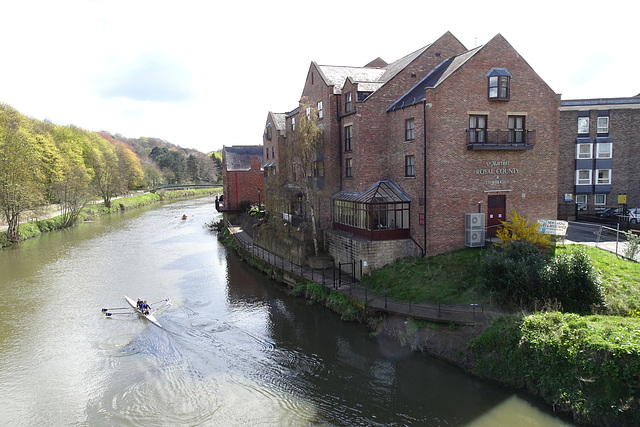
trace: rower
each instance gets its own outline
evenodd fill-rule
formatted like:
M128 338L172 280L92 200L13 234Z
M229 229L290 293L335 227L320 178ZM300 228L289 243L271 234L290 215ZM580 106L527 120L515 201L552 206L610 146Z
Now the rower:
M139 298L138 297L137 304L138 309L142 311L143 307L143 301Z
M146 300L145 300L142 305L142 308L145 315L148 315L150 312L150 306L151 305L147 304Z

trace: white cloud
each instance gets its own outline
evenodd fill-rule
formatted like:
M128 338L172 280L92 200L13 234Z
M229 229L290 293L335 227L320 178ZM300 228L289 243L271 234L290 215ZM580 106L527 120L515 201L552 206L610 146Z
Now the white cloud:
M640 93L637 81L638 56L633 53L638 39L634 20L640 10L640 3L581 1L559 1L517 2L491 7L466 0L444 4L400 0L378 6L362 0L346 3L335 0L321 2L277 1L218 2L187 0L180 2L141 0L38 0L3 4L3 33L12 35L3 43L0 73L0 102L8 103L26 115L60 124L73 124L91 130L104 130L130 137L157 137L185 147L208 151L235 144L260 144L267 111L283 112L296 108L311 60L330 65L362 65L379 56L390 62L432 42L449 30L468 48L485 43L500 32L552 88L566 99L577 98L631 96Z

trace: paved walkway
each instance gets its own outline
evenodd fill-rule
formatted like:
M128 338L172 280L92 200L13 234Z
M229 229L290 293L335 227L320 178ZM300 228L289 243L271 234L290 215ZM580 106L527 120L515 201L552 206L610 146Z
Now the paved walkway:
M417 319L449 324L480 325L489 323L497 315L502 313L498 310L476 304L462 304L454 305L448 304L428 303L415 304L390 300L383 295L378 294L360 285L352 275L341 272L338 268L314 269L294 264L255 245L250 235L243 230L240 226L227 224L228 229L243 250L265 261L281 271L286 272L294 279L301 278L321 284L326 287L362 302L365 306L383 312L400 315Z

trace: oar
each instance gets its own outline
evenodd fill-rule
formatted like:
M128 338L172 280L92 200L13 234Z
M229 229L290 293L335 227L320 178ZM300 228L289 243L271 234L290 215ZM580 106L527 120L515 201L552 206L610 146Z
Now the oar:
M156 304L162 302L167 302L170 300L168 299L162 299L164 300L160 300L149 304L150 305Z
M134 313L111 313L107 312L104 314L108 317L109 317L115 314L125 314L129 315Z
M105 312L111 310L116 310L131 309L131 307L123 307L119 308L102 308L102 312Z

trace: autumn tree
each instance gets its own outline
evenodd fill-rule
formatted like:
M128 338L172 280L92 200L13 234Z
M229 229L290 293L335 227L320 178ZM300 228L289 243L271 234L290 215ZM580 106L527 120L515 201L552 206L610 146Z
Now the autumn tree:
M12 242L19 242L19 228L20 216L26 211L34 209L44 203L43 193L44 183L44 175L42 165L42 151L37 139L32 131L30 121L8 105L0 105L0 206L7 221L7 239Z

